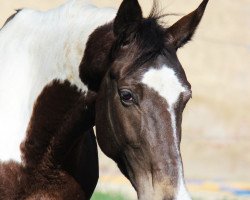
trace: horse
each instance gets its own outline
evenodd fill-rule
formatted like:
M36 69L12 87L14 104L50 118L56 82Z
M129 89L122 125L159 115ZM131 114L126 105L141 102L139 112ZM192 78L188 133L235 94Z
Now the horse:
M123 174L128 178L135 189L139 200L190 200L191 198L185 186L183 167L180 149L182 114L185 107L192 95L191 85L188 81L183 68L177 57L177 50L188 42L192 37L203 16L208 0L203 0L197 9L185 16L169 27L165 27L158 21L162 18L154 8L148 18L143 17L141 8L137 0L123 0L114 21L96 29L89 39L80 68L80 76L83 82L88 85L89 90L97 92L96 107L96 119L95 119L97 139L99 146L106 155L115 161Z
M92 129L95 117L91 107L88 102L92 102L89 94L87 99L84 93L79 92L77 87L72 87L69 82L62 83L53 80L53 84L46 86L38 97L34 106L33 112L28 127L26 140L20 145L23 153L22 163L11 161L0 164L0 199L3 200L35 200L39 199L70 200L85 200L90 199L93 189L96 184L96 172L98 172L97 149L96 140ZM80 177L75 177L71 174L81 171ZM84 160L84 164L76 165L73 169L71 163L82 163ZM81 145L79 150L76 144L80 143ZM85 178L85 181L79 180L79 178ZM69 155L74 155L74 157L67 158ZM79 165L82 168L78 169ZM89 131L89 134L85 133Z
M101 9L91 5L86 0L72 0L57 8L43 12L27 9L18 10L14 15L9 18L0 32L0 124L0 139L1 143L0 148L0 160L7 161L11 159L16 161L21 162L21 152L19 146L21 142L25 139L27 127L32 113L33 106L38 96L42 91L45 86L53 82L53 80L68 81L82 92L87 92L88 88L81 80L79 76L79 67L89 35L99 26L111 21L115 16L116 11L113 9L105 8Z
M5 120L3 131L14 137L10 139L3 136L5 144L13 143L13 155L8 155L7 159L12 157L19 161L22 154L17 147L25 138L26 123L30 118L35 99L42 90L48 84L53 87L53 81L58 80L61 85L67 81L86 95L85 99L92 99L88 107L94 109L96 130L98 144L104 153L115 161L123 174L128 178L135 189L140 200L156 199L168 200L173 199L189 200L190 198L185 186L180 148L182 113L186 104L191 97L191 86L179 61L176 54L177 50L191 39L204 13L208 0L204 0L196 10L182 18L170 27L165 28L158 20L162 17L153 9L148 18L143 18L141 8L137 0L124 0L118 10L106 9L100 9L86 4L79 0L73 0L66 5L55 10L43 13L26 10L18 12L5 26L0 33L0 47L4 47L1 53L0 66L3 66L0 74L1 86L9 82L8 87L0 89L7 94L7 98L1 97L0 108L5 110L0 118ZM15 96L20 96L20 101L16 104ZM14 122L18 123L16 127L8 126ZM84 22L79 19L81 15L86 17ZM8 108L12 111L7 118ZM13 33L18 35L15 41ZM14 66L11 72L8 66ZM12 59L14 51L16 59ZM97 97L89 98L89 94ZM1 158L7 154L2 154ZM77 173L75 177L79 177Z
M45 149L51 149L50 143L54 140L55 135L59 130L59 124L64 122L61 117L67 117L66 113L71 111L69 104L74 102L63 100L66 99L70 100L69 95L73 95L69 88L73 89L74 96L88 94L88 87L80 80L79 73L79 66L82 59L88 36L99 26L111 21L115 16L116 10L108 8L98 8L90 4L83 0L72 0L57 8L43 12L27 9L19 10L8 19L0 31L0 145L1 179L2 179L0 196L10 196L15 191L13 181L23 169L37 166L43 160ZM71 146L60 161L60 170L63 170L67 176L76 181L81 187L85 194L86 199L90 198L96 186L99 177L98 164L98 157L96 149L96 142L93 133L92 121L88 120L90 124L85 124L90 129L87 130L81 126L82 135L71 140ZM58 102L53 104L52 98L43 95L43 99L51 98L51 103L45 104L51 109L44 112L33 112L38 100L37 98L43 91L48 86L55 89L54 99L59 95ZM56 93L56 88L59 83L64 88L64 93ZM10 173L15 174L9 183L6 179ZM30 129L31 125L36 124L36 130ZM31 120L32 117L38 120L40 124ZM8 188L10 188L10 193L4 192ZM66 105L68 110L62 111ZM53 119L52 115L59 116ZM61 103L61 108L56 106ZM31 180L28 185L33 185ZM55 163L50 160L46 159L50 162ZM73 88L77 87L77 91ZM33 117L37 115L41 117Z

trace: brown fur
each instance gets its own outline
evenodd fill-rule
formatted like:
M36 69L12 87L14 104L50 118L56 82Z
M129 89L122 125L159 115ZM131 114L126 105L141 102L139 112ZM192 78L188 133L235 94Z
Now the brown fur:
M92 129L94 122L94 110L91 104L93 95L89 94L87 95L78 91L76 87L71 86L69 82L60 83L55 81L45 88L38 98L34 108L27 133L27 137L21 146L23 163L20 165L14 162L4 163L0 164L0 199L7 200L19 200L23 199L27 200L40 199L80 200L89 199L95 187L98 177L98 168L96 144Z
M130 181L136 190L140 200L172 200L177 196L179 179L182 175L181 167L182 163L181 156L179 151L181 139L181 129L182 113L188 100L191 96L191 86L177 57L177 50L191 39L204 13L208 0L204 0L196 10L182 18L170 27L166 28L161 25L158 20L160 16L155 16L155 9L148 18L143 18L139 3L135 0L123 0L114 21L99 28L90 36L80 68L81 80L92 90L98 92L98 97L96 101L96 130L98 143L104 153L115 161L122 172ZM176 118L176 143L171 120L171 114L168 109L168 102L157 93L145 85L141 81L143 74L150 69L158 69L165 65L172 69L186 90L180 94L178 101L173 105ZM125 101L122 94L124 91L128 93L131 100Z

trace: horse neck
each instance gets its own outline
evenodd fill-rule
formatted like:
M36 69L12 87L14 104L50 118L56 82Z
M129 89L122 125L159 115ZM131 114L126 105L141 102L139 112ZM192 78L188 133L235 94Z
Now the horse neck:
M66 4L60 8L60 7L55 11L49 11L48 14L52 12L54 16L60 21L55 24L56 29L56 34L53 34L55 38L59 41L60 39L60 44L57 45L60 49L52 54L61 54L57 57L61 59L57 61L59 64L52 65L57 67L57 71L65 73L63 79L67 80L72 84L85 91L84 85L80 79L79 74L79 66L84 54L86 47L87 42L90 36L94 31L98 27L109 22L114 19L117 11L113 9L109 8L98 8L90 4L86 3L86 0L71 0ZM58 14L55 14L57 10Z
M0 111L1 127L1 131L7 133L4 135L15 135L16 141L12 146L9 145L9 137L1 136L1 144L8 144L7 146L1 145L0 149L4 149L10 146L10 152L14 152L13 154L6 156L0 153L0 157L5 160L12 159L20 160L20 151L18 147L20 143L25 137L25 132L29 120L31 116L34 103L38 95L42 92L43 88L54 80L60 80L61 82L68 81L82 91L86 91L89 89L82 82L79 76L79 67L89 35L99 26L111 21L115 17L116 11L111 9L97 8L88 4L84 1L77 0L73 0L60 7L44 12L27 9L21 11L10 21L5 26L0 32L0 88L1 92ZM18 96L19 102L16 101L16 96ZM16 125L10 127L14 122ZM9 117L5 116L7 112ZM15 54L15 59L12 58Z
M34 85L33 82L40 82L41 88L37 90L41 91L44 86L44 79L46 79L46 84L54 79L63 80L67 80L74 85L86 92L86 88L79 78L79 66L83 56L87 41L92 32L98 27L112 20L116 14L116 10L108 8L98 8L89 4L84 0L72 0L67 3L57 8L44 12L38 12L33 10L27 9L22 10L12 21L8 23L0 33L0 47L6 47L4 51L9 51L13 54L20 54L20 58L23 62L18 63L26 63L25 70L36 79L31 81L30 85ZM43 80L36 80L40 77ZM4 60L9 59L4 56ZM13 70L13 64L10 63ZM20 64L16 67L20 68ZM14 37L15 42L12 41ZM35 91L32 87L31 90Z
M80 65L80 77L83 83L87 85L89 90L96 92L98 91L103 78L108 70L110 66L110 54L115 38L113 31L113 24L112 22L110 23L100 27L93 32L90 36L85 49L84 56Z
M33 10L25 9L18 13L19 14L0 31L0 54L2 55L0 59L1 71L6 69L11 70L19 77L21 84L25 83L24 87L28 94L25 94L24 100L29 99L26 104L29 102L29 111L30 113L35 100L45 86L54 80L68 81L83 91L87 91L87 87L82 82L79 76L79 68L89 36L96 28L110 21L115 17L116 11L112 9L104 8L98 8L83 1L79 0L72 0L64 5L46 12L38 12ZM12 59L13 55L15 55L15 59ZM12 76L7 78L11 80ZM15 83L16 81L10 81Z

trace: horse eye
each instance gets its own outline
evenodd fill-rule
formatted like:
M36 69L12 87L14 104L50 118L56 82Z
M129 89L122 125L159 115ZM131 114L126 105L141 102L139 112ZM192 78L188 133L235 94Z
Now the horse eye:
M127 90L123 89L125 90L121 90L119 93L121 100L125 105L129 105L133 103L133 96L131 92L132 91Z

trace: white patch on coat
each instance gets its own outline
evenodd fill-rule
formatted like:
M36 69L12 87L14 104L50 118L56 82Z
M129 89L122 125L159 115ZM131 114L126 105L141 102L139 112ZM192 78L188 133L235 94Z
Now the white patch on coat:
M68 80L82 91L87 91L87 86L82 83L79 77L79 67L89 35L99 26L111 21L115 16L117 11L110 8L98 8L87 3L83 0L72 0L57 8L44 12L27 9L25 9L18 13L15 18L8 23L0 32L0 161L7 161L11 159L21 161L19 146L25 137L25 134L35 100L45 86L55 79L63 81Z
M168 104L168 110L170 114L171 118L171 122L175 144L175 148L178 155L180 155L178 144L177 130L176 123L176 118L174 108L174 106L177 102L179 98L181 93L182 93L188 90L182 84L179 80L174 70L165 65L164 65L159 69L151 69L144 74L142 79L142 83L153 89L154 91L158 92L158 94L166 100ZM179 167L178 165L179 171L178 190L176 196L176 200L189 200L191 199L188 193L184 184L184 182L182 164L181 160L179 160Z

